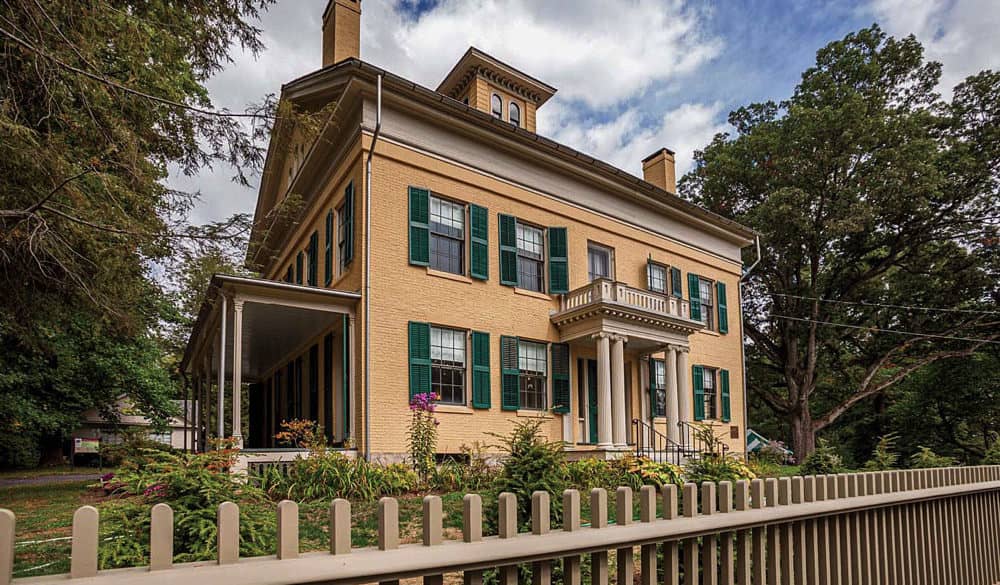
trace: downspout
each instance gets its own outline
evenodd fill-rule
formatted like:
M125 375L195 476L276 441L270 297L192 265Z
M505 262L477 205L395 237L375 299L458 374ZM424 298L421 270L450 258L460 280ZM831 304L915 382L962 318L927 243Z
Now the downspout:
M372 161L375 147L380 134L381 127L382 89L383 74L379 73L377 78L376 113L376 123L366 162L365 201L365 269L364 316L364 427L365 460L371 461L370 431L371 411L370 376L370 335L371 331L370 314L371 279L371 221Z
M745 445L746 439L746 431L749 427L749 392L747 384L747 371L745 351L745 338L743 322L743 284L747 278L761 261L761 249L759 235L755 237L756 259L743 273L739 280L738 289L740 316L741 350L741 364L743 375L743 385L744 395L743 399L744 419L744 435L743 440Z

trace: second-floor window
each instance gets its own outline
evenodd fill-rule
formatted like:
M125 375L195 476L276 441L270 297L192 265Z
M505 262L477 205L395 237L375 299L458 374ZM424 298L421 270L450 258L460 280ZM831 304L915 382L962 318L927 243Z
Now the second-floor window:
M464 274L465 224L465 206L457 203L431 196L429 201L430 209L429 215L430 241L430 268L456 274Z
M547 406L547 383L546 379L547 365L547 348L546 344L520 340L518 344L518 365L520 372L519 404L521 409L545 410Z
M588 275L591 282L599 278L612 278L612 251L610 248L593 243L588 243Z
M666 294L668 285L668 270L666 266L650 262L648 265L648 287L650 291Z
M346 268L346 261L347 257L346 250L348 243L348 215L346 211L347 206L346 201L337 208L338 228L338 257L339 273L343 273Z
M493 116L503 120L503 101L501 97L497 94L493 94L491 100L491 111Z
M465 405L466 354L466 331L431 326L430 331L431 385L432 392L439 395L441 403Z
M713 282L709 280L700 278L699 281L699 286L701 309L701 322L710 330L714 330L714 289Z
M525 289L544 293L544 240L543 229L518 222L516 227L517 243L518 286Z

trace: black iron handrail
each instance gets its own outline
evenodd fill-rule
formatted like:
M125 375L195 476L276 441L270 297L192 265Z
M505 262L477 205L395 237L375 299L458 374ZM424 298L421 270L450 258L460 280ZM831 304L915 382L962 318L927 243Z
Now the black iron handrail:
M685 457L692 454L691 450L676 442L654 428L650 423L637 419L632 419L635 441L635 448L636 456L648 458L661 462L665 461L680 466Z
M725 455L729 450L729 446L725 443L721 441L707 441L701 435L704 428L686 421L677 421L680 432L680 442L693 452L716 455Z

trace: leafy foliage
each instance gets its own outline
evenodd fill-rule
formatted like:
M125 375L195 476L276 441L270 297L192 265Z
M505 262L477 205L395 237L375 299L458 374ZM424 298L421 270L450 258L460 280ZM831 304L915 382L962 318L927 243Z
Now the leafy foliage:
M505 436L495 435L500 441L499 447L504 453L503 466L494 483L494 496L506 492L512 493L517 497L518 515L518 524L523 528L530 526L532 494L537 491L544 491L550 494L552 520L557 524L562 520L562 494L567 485L564 461L563 443L546 441L541 430L541 421L534 418L517 422L511 433Z
M918 452L911 456L910 463L912 468L936 468L953 466L955 462L953 458L936 454L929 447L921 447Z
M884 471L894 469L898 466L899 455L896 449L896 442L898 437L894 434L888 434L879 438L871 457L864 465L864 469L868 471Z
M465 461L460 461L453 459L447 459L435 468L430 484L433 490L444 492L456 492L476 493L489 489L495 477L496 467L492 465L484 451L484 444L475 441L471 446L467 445L461 445L461 451Z
M435 403L441 396L427 393L421 393L415 395L410 402L411 419L408 430L408 440L410 459L415 471L422 481L427 482L436 471L435 459L437 440L437 428L439 421L434 417Z
M751 480L757 477L753 470L740 458L734 454L706 453L698 457L690 459L686 462L684 469L684 476L687 481L695 483L728 481L733 482L741 480Z
M1000 437L994 435L988 449L987 449L982 461L982 464L987 465L1000 465Z
M826 475L840 473L845 471L843 461L836 448L824 438L819 438L816 449L805 458L800 469L803 475Z

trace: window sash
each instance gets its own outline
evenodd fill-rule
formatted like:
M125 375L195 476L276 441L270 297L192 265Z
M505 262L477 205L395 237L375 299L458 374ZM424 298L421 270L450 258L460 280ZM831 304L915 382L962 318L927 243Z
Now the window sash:
M701 308L701 322L705 324L708 329L714 329L714 293L713 295L714 286L713 282L705 279L699 279L699 293Z
M520 377L520 385L519 389L520 399L520 404L518 408L528 410L547 410L547 384L545 375L529 374L522 371Z
M718 415L717 400L718 390L715 383L716 379L716 370L709 368L703 368L703 397L705 408L705 418L711 420L717 419Z
M592 281L598 278L611 278L611 253L609 249L600 246L592 245L588 245L588 265L589 279Z
M431 391L440 395L440 402L454 404L466 404L467 336L466 331L431 326L430 331L431 384Z
M337 210L338 224L338 261L339 271L342 273L346 267L345 260L346 259L345 250L347 242L347 225L346 204L342 204Z
M656 264L649 264L649 289L654 292L662 293L666 293L667 289L667 268L664 266Z

